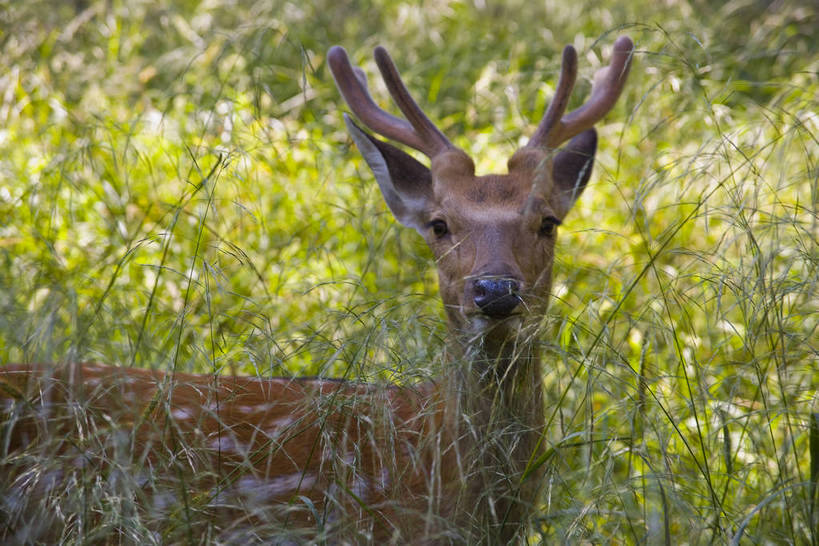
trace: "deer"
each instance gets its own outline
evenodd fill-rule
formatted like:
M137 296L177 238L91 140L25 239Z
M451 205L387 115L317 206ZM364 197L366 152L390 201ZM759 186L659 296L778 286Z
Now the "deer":
M380 136L427 156L429 167L395 145L373 136L345 114L348 133L370 168L393 218L423 236L435 260L449 337L439 375L411 386L382 385L335 379L201 375L85 363L6 365L0 369L0 496L4 496L2 540L50 537L96 525L114 534L128 531L123 519L100 526L100 515L52 509L60 483L72 483L81 491L112 487L131 503L123 513L144 523L166 540L194 542L213 535L229 543L257 539L278 543L315 542L421 544L504 544L524 541L543 480L546 426L539 336L550 296L557 230L590 180L597 144L595 125L614 107L626 82L634 49L631 39L623 35L614 42L610 63L596 73L588 101L565 114L577 75L577 52L566 45L555 95L529 141L509 158L507 174L475 175L475 163L431 122L408 92L387 50L377 46L373 55L386 87L404 118L391 114L373 102L363 70L353 67L344 48L333 46L326 59L339 91L359 123Z

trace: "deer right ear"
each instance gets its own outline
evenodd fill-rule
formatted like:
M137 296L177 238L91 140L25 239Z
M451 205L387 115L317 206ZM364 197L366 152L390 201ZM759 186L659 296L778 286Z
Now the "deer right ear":
M597 135L596 130L592 128L585 131L574 137L565 148L556 154L553 165L554 201L558 209L558 217L563 218L583 191L591 175L597 144Z
M373 137L361 129L345 114L344 119L350 134L375 176L387 204L396 219L403 225L414 228L420 232L425 229L426 214L433 197L432 175L429 169L411 156L396 147Z

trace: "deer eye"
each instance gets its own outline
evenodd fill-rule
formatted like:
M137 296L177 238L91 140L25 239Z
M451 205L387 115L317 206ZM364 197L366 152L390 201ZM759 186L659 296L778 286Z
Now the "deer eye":
M553 236L556 230L556 228L561 222L556 217L552 216L547 216L542 219L538 232L540 236L549 237Z
M434 220L429 224L433 232L436 237L440 238L448 233L448 227L445 221L438 219L439 220Z

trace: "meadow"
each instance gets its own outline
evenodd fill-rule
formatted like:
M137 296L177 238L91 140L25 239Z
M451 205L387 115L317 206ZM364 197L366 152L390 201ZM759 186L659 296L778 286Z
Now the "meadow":
M87 361L187 372L279 376L312 375L412 385L439 370L446 329L433 261L420 236L393 221L372 175L345 131L341 113L347 111L324 61L329 46L342 44L368 75L377 102L392 108L371 57L374 45L386 46L423 109L453 142L475 158L479 173L505 171L506 159L530 136L554 92L564 44L578 49L580 74L569 110L585 101L595 69L607 64L613 39L627 33L637 44L630 79L616 108L597 126L601 140L590 185L560 229L552 300L540 339L546 354L548 472L529 542L584 544L819 544L819 37L819 10L812 2L740 0L528 1L250 0L246 1L38 0L0 2L0 364ZM101 480L74 494L115 518L121 508ZM83 542L93 532L67 523L64 542ZM3 504L0 518L14 518L13 507Z

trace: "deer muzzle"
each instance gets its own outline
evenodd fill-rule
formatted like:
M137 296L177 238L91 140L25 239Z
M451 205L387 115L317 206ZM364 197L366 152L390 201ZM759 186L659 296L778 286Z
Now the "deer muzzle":
M483 277L473 280L472 288L473 300L476 306L486 315L493 318L502 318L512 314L521 301L520 293L520 284L517 280L509 278Z

